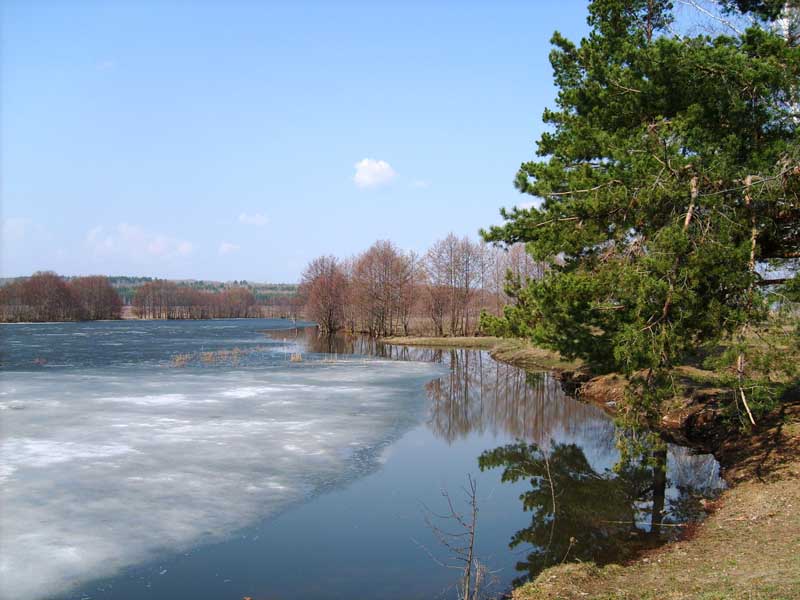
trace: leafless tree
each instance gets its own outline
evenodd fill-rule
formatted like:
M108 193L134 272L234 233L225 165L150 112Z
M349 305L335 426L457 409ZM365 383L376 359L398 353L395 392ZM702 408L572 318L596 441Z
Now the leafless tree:
M405 263L406 267L400 282L398 294L398 308L404 336L405 335L410 335L411 323L414 312L419 300L419 292L421 287L421 283L424 277L421 257L413 251L405 255Z
M303 273L300 286L300 295L304 300L306 316L311 319L316 321L322 332L330 334L339 330L344 324L344 308L347 295L348 281L337 259L332 256L322 256L311 262Z
M352 300L357 305L363 330L374 336L390 335L397 331L404 318L410 293L410 287L413 283L413 269L408 257L403 254L391 241L378 241L354 261L351 278Z
M63 278L52 272L38 272L30 277L12 282L0 288L0 302L3 320L8 321L73 321L85 318L84 312L78 299Z
M122 301L119 295L109 282L107 277L103 276L75 277L69 281L68 285L77 301L81 306L85 318L92 320L103 319L119 319L122 307Z
M521 245L516 245L507 250L489 246L480 242L452 234L436 242L423 256L402 251L390 241L379 241L357 256L335 263L344 282L342 290L337 293L342 303L338 306L337 327L374 336L411 335L413 329L429 322L435 335L469 335L475 333L482 310L499 314L510 299L505 292L507 272L522 280L541 277L546 267L532 260ZM318 320L314 315L320 309L309 304L312 279L305 276L301 288L307 318ZM328 263L335 259L326 256ZM319 270L319 263L312 271Z
M476 551L476 540L478 516L477 481L468 474L466 487L462 487L467 505L466 512L458 511L451 496L446 489L441 492L447 506L446 513L437 513L423 505L423 513L426 524L436 540L447 552L447 558L442 560L422 544L416 542L437 564L461 572L457 586L459 600L478 600L482 598L493 574L478 559Z
M442 333L444 323L439 323L446 311L449 315L449 332L453 335L471 333L471 324L476 324L473 303L474 297L486 275L486 262L487 252L485 246L466 237L460 238L451 233L445 238L434 243L426 255L425 262L427 273L430 315L437 329ZM445 302L444 293L445 289L447 297Z
M457 271L459 239L451 233L445 238L434 243L427 253L425 259L425 264L427 273L429 301L428 305L431 310L431 317L440 335L444 333L444 322L446 315L450 314L450 333L454 334L458 311L458 280Z
M155 280L139 286L133 299L134 313L141 318L150 319L197 319L220 318L242 318L258 315L255 298L251 291L241 286L232 286L220 291L209 291L199 290L170 281Z

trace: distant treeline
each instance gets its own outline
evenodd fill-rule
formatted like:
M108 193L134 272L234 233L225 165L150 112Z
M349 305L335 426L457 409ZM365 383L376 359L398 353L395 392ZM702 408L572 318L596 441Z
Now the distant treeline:
M106 277L100 276L74 277L68 281L52 272L39 272L30 277L13 280L0 288L0 320L10 322L76 321L81 320L117 319L121 317L122 301L119 295L113 288Z
M132 304L134 314L140 318L155 319L192 319L261 317L261 308L257 306L255 297L248 289L241 287L232 287L219 292L204 291L176 284L175 282L163 280L155 280L137 288Z
M476 332L481 312L501 314L504 306L512 302L514 294L529 280L541 278L548 266L531 259L521 244L502 249L451 234L432 245L424 255L402 251L389 241L379 241L358 256L340 260L332 256L323 256L311 262L303 274L301 284L260 284L243 281L217 282L190 280L172 281L152 278L91 276L66 278L49 271L6 281L0 288L0 320L7 322L65 321L126 318L161 319L198 319L264 317L307 318L317 322L323 331L345 330L379 336L416 333L443 335L466 335Z
M208 292L221 292L231 288L240 287L248 289L254 296L258 304L263 305L277 304L273 300L294 296L297 291L297 285L281 283L276 284L253 282L242 280L229 282L202 280L185 280L170 280L178 286ZM109 281L121 296L125 305L132 305L134 297L138 288L157 279L150 277L108 276Z
M548 266L532 259L521 244L502 249L451 234L436 243L423 255L402 251L389 241L379 241L358 256L343 260L330 256L319 257L309 264L302 277L299 294L306 317L317 322L323 331L332 332L342 329L378 336L398 334L423 333L439 335L467 335L476 332L482 310L498 315L512 299L511 295L529 280L541 278Z
M40 272L31 276L5 280L0 287L0 321L13 322L76 321L83 320L118 319L123 316L123 305L131 306L126 315L149 319L192 319L258 317L283 317L296 318L298 305L295 284L249 284L243 281L230 283L187 281L178 282L148 278L92 276L65 278L51 272Z

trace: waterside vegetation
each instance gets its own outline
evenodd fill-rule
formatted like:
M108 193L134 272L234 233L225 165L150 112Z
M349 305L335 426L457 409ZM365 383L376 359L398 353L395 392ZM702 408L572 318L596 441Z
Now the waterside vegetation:
M503 250L467 237L458 237L451 233L437 242L423 255L403 251L390 241L381 239L359 255L345 259L329 256L322 256L312 261L304 271L299 288L299 301L307 318L316 322L324 333L333 333L340 330L374 336L412 335L463 336L477 333L481 312L499 315L509 300L504 287L504 281L507 274L526 279L540 278L547 266L530 258L521 243Z
M119 319L122 311L122 300L104 276L75 277L68 281L52 272L40 272L30 277L14 280L0 288L0 322L15 322L73 321L82 320Z
M791 3L779 7L758 3L727 3L724 10L752 23L750 27L714 35L682 36L673 33L674 12L671 2L603 1L588 6L592 35L576 44L555 33L551 58L558 90L557 109L545 111L544 120L554 128L538 140L538 160L523 163L514 182L521 192L541 199L531 207L502 212L506 224L483 231L485 240L500 244L524 243L532 257L549 265L541 279L509 279L507 289L513 299L500 318L486 313L481 323L486 333L525 337L566 357L583 359L596 371L619 371L629 382L628 400L637 416L657 421L663 400L674 393L674 367L688 363L713 365L731 392L730 397L752 425L757 417L773 409L798 376L797 363L787 359L786 349L800 345L800 330L792 324L797 320L797 258L800 254L800 149L797 118L800 53L797 41L798 7ZM791 27L782 34L776 20L785 18Z
M505 247L522 243L534 261L545 266L539 278L506 277L506 294L512 299L500 314L482 313L480 331L491 336L523 339L583 366L571 380L583 398L602 402L634 436L621 436L622 472L631 456L654 457L663 435L715 453L735 487L721 498L717 514L697 531L696 538L644 557L628 568L564 565L565 559L551 561L535 581L517 591L514 598L786 598L799 596L797 479L800 469L800 277L798 273L800 254L800 6L797 2L712 1L711 11L694 2L685 2L711 19L701 35L677 32L673 2L654 0L595 0L589 4L590 35L576 44L556 32L550 57L558 90L557 106L542 117L552 127L539 139L536 159L521 164L514 185L536 201L501 213L506 223L482 231L485 241ZM556 522L556 497L549 508Z

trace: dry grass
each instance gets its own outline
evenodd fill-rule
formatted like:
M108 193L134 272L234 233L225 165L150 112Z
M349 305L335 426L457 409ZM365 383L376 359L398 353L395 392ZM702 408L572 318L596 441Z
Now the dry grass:
M502 338L487 336L464 336L460 337L388 337L381 340L388 344L427 347L478 349L488 351L492 357L498 360L527 370L538 371L543 369L560 371L567 370L575 370L581 366L580 361L572 361L564 359L557 353L537 347L524 340Z
M500 343L505 341L501 338L486 336L485 337L471 336L449 337L434 337L395 336L383 338L382 341L389 344L409 346L480 349L490 350Z
M172 357L171 362L171 366L178 368L187 366L192 359L194 355L186 353L188 354L177 354Z
M229 350L225 349L214 351L208 351L197 353L181 353L173 355L170 360L170 366L176 368L185 367L192 363L201 362L206 365L214 365L220 363L230 364L234 366L238 365L241 357L250 353L263 351L266 347L262 346L256 346L248 349L241 349L237 347Z
M511 364L527 370L539 370L544 369L556 371L574 371L581 368L582 364L581 360L571 360L563 358L559 353L537 347L524 340L515 340L503 339L489 351L491 356L497 360Z

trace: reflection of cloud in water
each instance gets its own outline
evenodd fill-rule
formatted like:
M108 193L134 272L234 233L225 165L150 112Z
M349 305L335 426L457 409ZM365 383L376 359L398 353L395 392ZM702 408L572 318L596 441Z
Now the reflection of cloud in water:
M414 423L424 400L423 386L437 371L430 364L346 361L331 365L315 364L206 372L106 368L101 371L62 372L4 372L4 389L14 389L12 410L4 411L0 451L1 502L0 523L0 598L39 598L67 589L73 584L114 573L117 569L204 541L219 539L242 526L375 465L380 448L399 430Z

